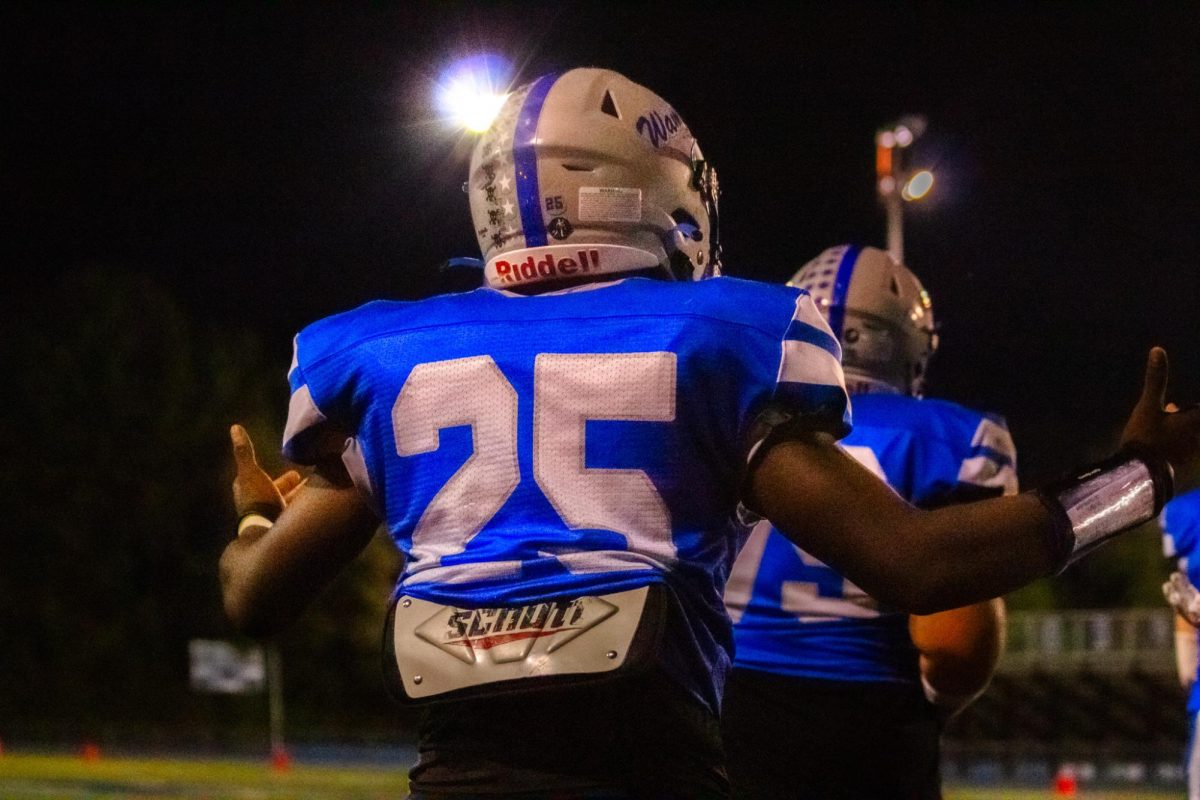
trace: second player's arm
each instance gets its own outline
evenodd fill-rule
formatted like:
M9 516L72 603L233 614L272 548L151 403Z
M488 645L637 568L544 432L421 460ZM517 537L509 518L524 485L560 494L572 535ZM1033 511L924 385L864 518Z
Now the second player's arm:
M1042 503L1033 495L1019 495L925 511L907 503L839 447L830 435L810 432L773 443L751 473L748 505L769 519L783 533L820 560L829 564L879 601L918 614L930 614L1000 596L1056 568L1053 549L1054 523Z
M746 505L767 518L796 544L833 567L881 602L919 614L928 614L1000 597L1039 577L1054 573L1065 565L1064 553L1077 555L1110 535L1100 530L1109 518L1121 518L1119 506L1085 520L1099 523L1078 543L1072 530L1063 530L1066 512L1055 518L1038 494L1030 493L923 511L906 502L840 448L829 434L792 428L770 437L752 465L745 496ZM1142 394L1124 429L1122 447L1132 448L1157 465L1192 466L1200 453L1200 407L1174 413L1164 408L1168 374L1166 352L1155 347L1148 360ZM1088 476L1111 474L1094 470Z

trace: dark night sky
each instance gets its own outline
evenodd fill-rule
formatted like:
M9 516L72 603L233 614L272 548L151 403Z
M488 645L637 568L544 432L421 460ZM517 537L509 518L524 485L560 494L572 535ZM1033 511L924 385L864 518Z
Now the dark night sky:
M933 366L932 392L1008 415L1028 474L1069 466L1071 442L1101 438L1119 424L1136 390L1145 349L1160 342L1172 353L1180 397L1200 400L1200 3L1174 3L941 4L842 3L705 6L559 2L512 4L29 4L0 10L0 81L5 86L1 150L9 297L49 303L55 276L89 262L151 274L173 291L193 315L255 326L286 369L293 330L314 319L378 296L417 297L437 289L434 266L447 255L476 255L465 195L466 147L433 120L429 81L453 57L486 48L524 64L522 79L582 64L612 67L657 91L680 111L721 173L727 272L780 281L825 247L849 240L882 245L885 225L874 195L873 136L876 127L906 112L923 112L931 123L914 156L939 174L933 199L908 209L906 259L930 289L943 327L943 348Z

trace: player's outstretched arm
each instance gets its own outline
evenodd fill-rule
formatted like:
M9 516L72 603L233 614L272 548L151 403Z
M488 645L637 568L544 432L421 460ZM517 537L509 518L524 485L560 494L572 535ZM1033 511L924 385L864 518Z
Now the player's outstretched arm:
M878 600L918 614L928 614L999 597L1037 578L1053 574L1116 531L1129 512L1120 495L1109 514L1079 514L1077 507L1064 508L1081 496L1099 502L1122 487L1152 484L1156 502L1162 502L1165 465L1192 463L1200 452L1200 408L1171 414L1163 408L1167 377L1166 353L1159 347L1150 352L1143 391L1122 436L1122 450L1138 454L1141 459L1128 467L1129 479L1115 469L1085 473L1068 487L922 511L907 503L839 448L828 434L791 429L767 441L751 469L745 503L803 548L843 574ZM1109 477L1116 479L1115 489L1103 483Z
M369 542L379 522L338 464L320 468L306 481L302 490L289 494L286 506L278 485L257 465L252 444L241 426L234 426L231 435L237 470L233 488L235 504L240 520L238 537L227 546L220 560L220 575L226 614L237 629L252 636L266 636L289 624L349 562L353 560Z
M817 558L824 561L879 601L918 614L929 614L1001 596L1037 577L1049 574L1057 567L1053 546L1054 522L1042 503L1030 493L924 511L909 504L843 450L825 433L800 434L774 443L753 470L748 506L772 521L776 528Z

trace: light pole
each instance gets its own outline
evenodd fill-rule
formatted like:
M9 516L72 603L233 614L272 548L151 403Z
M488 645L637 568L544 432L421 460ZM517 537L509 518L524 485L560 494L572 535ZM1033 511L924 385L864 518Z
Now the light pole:
M887 251L898 262L903 263L904 257L903 226L903 202L919 199L927 194L932 187L933 175L927 170L910 173L907 163L908 148L925 130L927 122L923 116L907 115L875 132L877 188L885 210L887 225Z

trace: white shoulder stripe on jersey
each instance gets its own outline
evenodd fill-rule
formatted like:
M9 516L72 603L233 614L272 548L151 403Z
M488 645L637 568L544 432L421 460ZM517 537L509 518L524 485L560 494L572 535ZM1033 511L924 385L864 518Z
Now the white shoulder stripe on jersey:
M957 480L961 483L990 488L1000 488L1005 495L1017 494L1018 490L1018 480L1016 470L1016 450L1014 442L1006 426L992 419L984 418L980 423L971 441L972 448L981 448L987 451L966 459L962 462Z
M298 335L293 338L293 356L288 370L287 377L290 383L293 373L298 367Z
M1164 532L1163 537L1163 554L1165 558L1172 558L1177 557L1178 554L1173 535L1168 532Z
M826 320L817 308L811 296L805 291L797 300L793 319L811 326L827 333L838 347L840 353L840 343Z
M982 487L1002 489L1004 495L1015 495L1018 491L1018 478L1016 472L1011 465L999 463L988 456L981 455L969 458L963 461L957 478L958 482Z
M289 401L288 416L283 438L284 449L299 434L326 421L326 417L317 407L311 396L309 388L306 384L298 388L292 395Z
M971 441L973 447L985 447L1007 457L1011 463L1016 464L1016 451L1015 444L1007 427L989 418L984 418L980 423Z
M844 391L845 385L840 359L819 346L806 342L784 338L782 342L782 351L777 383L790 382L840 386ZM828 335L837 346L837 340L827 322L816 308L811 296L803 291L796 299L792 319L810 326Z
M826 350L810 343L794 340L783 340L781 362L777 383L803 383L845 387L843 373L839 361Z

